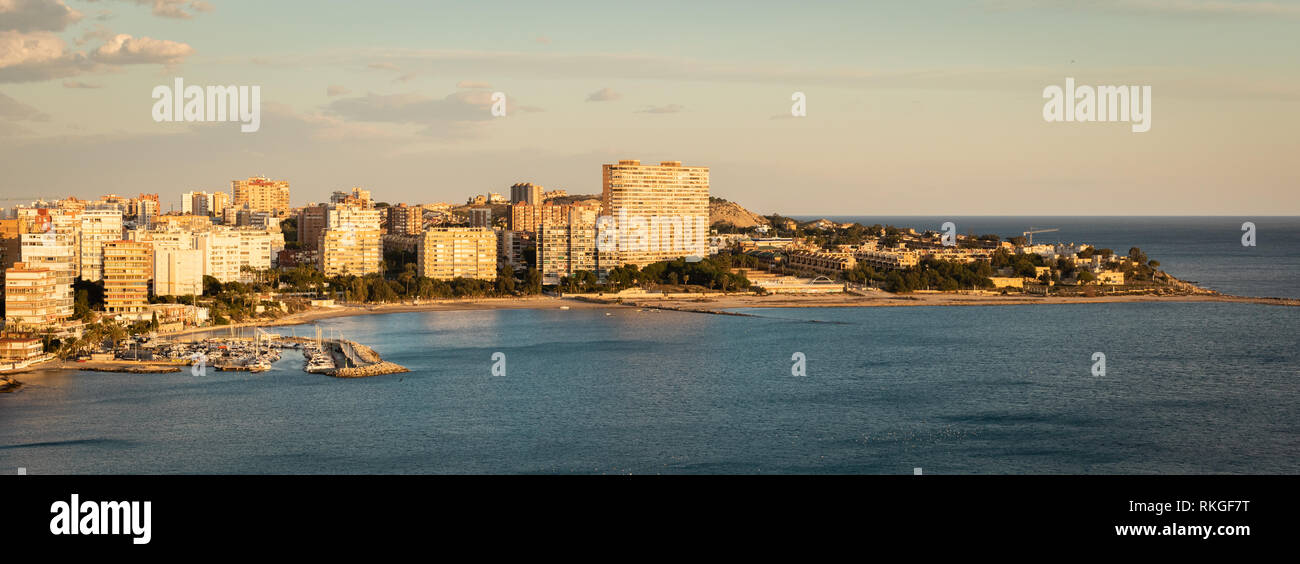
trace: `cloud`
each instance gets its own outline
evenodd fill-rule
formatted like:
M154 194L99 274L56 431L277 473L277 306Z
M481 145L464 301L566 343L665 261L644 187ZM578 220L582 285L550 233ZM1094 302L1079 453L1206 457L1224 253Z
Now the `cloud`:
M375 63L370 63L366 66L371 69L382 70L401 71L395 64L387 62L377 62Z
M343 86L339 85L329 85L326 90L327 96L332 97L351 93L351 90Z
M121 0L132 2L138 5L151 6L153 15L160 17L179 19L190 19L199 13L213 11L212 5L202 0Z
M44 31L61 32L84 17L82 14L70 8L61 0L0 0L0 31L16 31L23 32Z
M103 24L96 24L90 29L83 32L75 41L76 45L81 46L93 40L97 40L102 42L106 42L112 39L116 34Z
M366 96L338 99L326 106L326 114L352 122L384 123L419 126L421 135L458 139L472 137L482 134L484 125L497 119L491 112L492 104L492 93L482 90L456 91L440 99L416 93L384 95L369 92ZM521 113L541 112L542 108L522 104L511 98L508 102L508 112Z
M62 84L65 88L78 89L95 89L102 88L102 84L84 82L80 81L66 80Z
M0 83L39 81L72 76L95 67L94 63L86 58L84 54L65 51L65 43L62 39L50 32L40 32L26 33L14 31L0 31Z
M669 104L664 106L648 106L644 109L637 112L637 113L660 114L665 114L678 113L685 110L684 106L677 104Z
M463 80L458 82L456 86L457 88L476 89L490 89L491 85L487 82Z
M544 35L538 35L534 40L535 43L547 45L551 44L552 39Z
M346 98L332 102L328 107L329 112L349 120L358 121L401 123L421 123L463 121L480 121L493 119L490 110L492 102L489 93L478 91L456 92L439 99L413 93L386 95L370 93L363 97Z
M168 66L180 63L195 50L187 44L165 40L157 40L146 37L134 38L125 34L116 35L103 45L88 54L66 50L66 43L55 34L48 32L34 32L0 31L0 83L29 82L69 77L100 69L102 65L112 66L142 64L160 64Z
M146 37L134 38L127 34L118 34L106 43L92 52L90 56L95 61L114 65L137 64L157 64L172 65L181 63L188 56L196 51L188 44L166 40L159 40Z
M587 102L616 101L622 99L622 94L614 91L609 88L603 88L589 94L586 99Z

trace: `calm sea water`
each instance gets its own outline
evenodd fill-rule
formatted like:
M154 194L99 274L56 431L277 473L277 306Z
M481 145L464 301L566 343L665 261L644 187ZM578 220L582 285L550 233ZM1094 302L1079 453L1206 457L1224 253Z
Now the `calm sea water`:
M29 378L31 387L0 400L0 468L26 467L29 473L909 473L917 466L929 473L1295 473L1300 452L1300 360L1297 316L1291 308L1237 304L1159 304L926 308L763 309L748 317L625 310L530 310L417 313L335 319L322 325L368 343L414 373L346 381L301 373L298 356L287 354L273 372L149 375L71 374ZM492 353L506 353L506 376L491 376ZM805 353L807 376L791 376L792 353ZM1092 354L1106 353L1106 376L1091 376Z
M1235 295L1300 298L1300 217L1003 217L981 216L963 217L877 216L825 216L839 222L856 221L868 226L876 223L939 231L944 222L953 221L959 233L997 234L1003 237L1018 236L1031 227L1058 228L1057 232L1035 234L1035 243L1067 242L1090 243L1099 248L1111 248L1121 254L1127 254L1129 247L1138 246L1150 257L1161 262L1161 268L1182 279L1196 282L1208 288ZM1246 221L1256 225L1256 246L1242 246L1242 225ZM800 216L809 220L819 218Z
M146 375L55 373L22 376L30 384L19 393L0 396L0 469L33 473L908 473L921 466L925 473L1295 473L1300 470L1300 319L1294 308L1242 304L1135 303L981 307L752 309L749 317L632 310L521 310L412 313L332 319L321 327L366 343L413 373L345 381L301 372L301 358L290 352L271 372ZM1273 240L1296 221L1260 219L1260 253L1282 252L1289 271L1234 257L1231 244L1211 245L1209 231L1239 242L1237 219L1211 220L1199 229L1153 225L1149 230L1190 229L1210 251L1194 253L1173 236L1135 230L1134 243L1118 243L1120 226L1077 237L1117 248L1137 243L1182 276L1207 282L1213 272L1243 271L1220 289L1251 295L1278 295L1296 276L1297 245L1278 251ZM807 376L791 376L793 353L806 356ZM506 354L506 376L491 376L494 352ZM1094 352L1106 354L1106 376L1091 375ZM306 335L310 327L279 328ZM975 232L1002 231L974 225Z

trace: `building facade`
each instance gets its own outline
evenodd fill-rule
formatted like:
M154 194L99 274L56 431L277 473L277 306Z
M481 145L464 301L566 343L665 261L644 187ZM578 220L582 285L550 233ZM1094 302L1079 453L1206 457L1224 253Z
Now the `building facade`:
M532 183L517 183L511 186L510 194L510 204L516 204L524 203L535 206L540 205L543 201L543 187Z
M328 276L347 274L360 276L382 272L383 246L381 226L381 211L354 204L334 204L326 211L325 228L319 239L319 267Z
M271 212L278 216L288 213L290 189L288 180L273 180L263 177L251 177L246 180L232 180L232 188L233 198L231 203L235 208L246 207L253 211L266 211Z
M11 333L28 333L61 332L64 322L73 315L72 305L64 302L64 293L59 273L49 268L19 262L6 270L4 283L5 317L5 331Z
M154 253L152 274L154 294L160 296L202 295L203 291L202 279L203 275L203 255L201 251L192 249L154 248Z
M657 165L642 165L638 160L621 160L616 164L602 164L602 201L604 213L610 217L601 223L602 260L608 259L610 266L629 264L643 266L656 262L673 260L685 256L705 256L708 251L707 238L709 227L709 169L705 167L683 167L679 161L664 161Z
M418 275L436 279L447 280L459 277L489 280L495 280L497 276L497 236L493 230L484 228L431 228L422 234L417 247Z
M123 228L123 213L116 209L87 209L80 214L80 278L90 281L100 281L103 277L103 247L105 243L122 239L124 235Z
M151 243L121 240L108 242L104 246L104 276L105 312L111 315L121 315L129 319L141 319L148 316L149 310L148 293L153 270L153 249Z

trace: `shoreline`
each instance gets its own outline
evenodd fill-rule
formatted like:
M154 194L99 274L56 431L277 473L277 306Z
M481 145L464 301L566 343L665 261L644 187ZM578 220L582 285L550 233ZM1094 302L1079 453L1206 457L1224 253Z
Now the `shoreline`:
M749 293L705 294L698 298L657 298L652 295L629 297L608 296L577 294L561 297L478 298L441 300L418 304L401 304L343 305L291 314L278 319L189 329L157 336L162 339L252 327L271 327L304 325L325 319L399 313L525 309L596 309L634 307L646 307L698 313L727 313L718 310L742 308L853 307L924 307L969 306L1046 305L1153 302L1158 303L1244 303L1288 307L1300 307L1300 299L1235 296L1222 294L1147 295L1118 295L1087 297L1040 297L1020 295L982 295L935 293L862 295L848 292L831 294L781 294L762 296Z
M752 295L736 295L709 297L694 300L653 298L642 298L622 304L690 312L734 314L723 310L743 308L869 307L919 307L1043 305L1096 304L1105 303L1242 303L1288 307L1300 307L1300 299L1240 297L1217 294L1162 295L1123 295L1088 297L1035 297L1019 295L977 295L937 293L933 294L891 294L883 292L878 295L832 294L756 296Z
M373 315L438 311L474 311L520 309L590 309L641 308L716 315L746 316L751 315L727 310L750 308L937 307L961 306L965 307L988 306L1091 304L1106 303L1241 303L1287 307L1300 307L1300 299L1249 297L1217 294L1151 295L1120 295L1089 297L1036 297L1021 295L980 295L940 293L894 294L873 292L869 295L853 293L819 294L782 294L762 296L751 294L709 294L696 298L628 297L585 295L440 300L418 304L343 305L291 314L278 319L190 329L158 335L158 339L168 339L255 327L272 327L306 325L324 319ZM17 371L7 372L5 376L44 371L81 371L147 373L177 372L182 368L170 363L143 361L103 361L96 363L54 360Z

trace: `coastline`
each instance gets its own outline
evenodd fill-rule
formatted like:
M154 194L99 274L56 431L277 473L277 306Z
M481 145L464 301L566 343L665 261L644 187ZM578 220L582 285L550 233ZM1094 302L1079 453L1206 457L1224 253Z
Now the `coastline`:
M343 305L291 314L278 319L190 329L158 336L166 338L250 327L268 327L302 325L325 319L409 312L526 309L589 309L643 307L701 313L719 313L723 310L737 308L857 307L931 307L954 306L1056 305L1086 303L1125 303L1148 302L1179 303L1245 303L1279 306L1300 307L1300 299L1234 296L1221 294L1150 295L1120 295L1089 297L1038 297L1019 295L981 295L934 293L894 294L879 291L879 296L848 293L824 294L782 294L762 296L751 294L705 294L698 298L660 298L640 295L634 298L580 294L563 297L539 296L508 298L476 298L439 300L418 304L407 303L359 305Z
M880 295L831 294L756 296L738 294L689 300L683 299L644 298L623 304L703 313L726 313L722 310L742 308L858 307L912 307L1050 305L1151 302L1158 303L1244 303L1279 306L1300 306L1300 299L1242 297L1217 294L1162 295L1123 295L1088 297L1046 297L950 294L889 294L881 291Z
M481 298L438 300L419 304L401 304L343 305L291 314L278 319L190 329L159 335L160 340L246 328L306 325L323 319L411 312L528 309L588 309L643 308L716 315L748 315L728 310L750 308L925 307L1097 304L1102 303L1239 303L1291 307L1300 306L1300 299L1251 297L1204 293L1177 295L1120 295L1089 297L1034 297L1022 295L980 295L936 293L894 294L875 292L866 295L854 293L757 295L753 294L707 294L697 298L658 298L641 296L631 299L597 295L539 296L508 298ZM48 371L77 371L155 373L180 371L183 367L168 362L106 361L87 363L53 360L21 370L5 373L9 375Z

